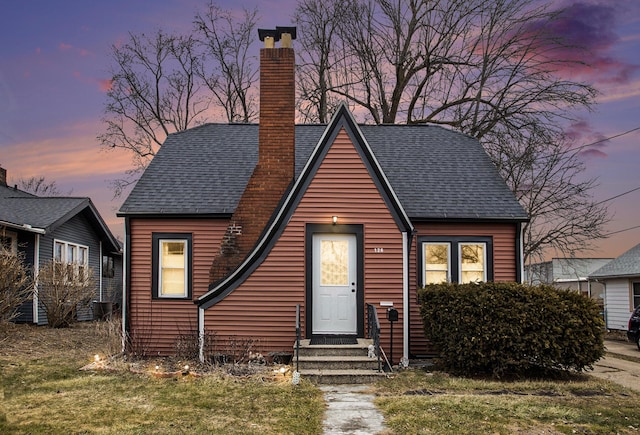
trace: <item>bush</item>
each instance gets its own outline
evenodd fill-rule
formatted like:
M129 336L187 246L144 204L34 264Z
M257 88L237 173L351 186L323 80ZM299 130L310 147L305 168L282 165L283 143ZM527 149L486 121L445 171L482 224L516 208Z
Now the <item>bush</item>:
M581 371L591 366L604 355L604 327L599 308L594 301L576 292L560 290L550 286L529 286L513 283L484 283L480 284L448 284L430 285L420 291L421 311L426 337L434 343L440 352L440 362L445 370L459 374L488 374L498 377L506 375L523 375L560 370Z
M92 269L78 269L75 265L50 261L41 268L38 275L38 283L37 290L39 301L44 308L47 315L48 326L55 328L67 327L76 321L77 306L88 305L95 295Z
M0 322L8 322L14 319L18 313L18 309L21 305L32 297L33 285L33 281L25 264L23 253L14 254L0 244Z

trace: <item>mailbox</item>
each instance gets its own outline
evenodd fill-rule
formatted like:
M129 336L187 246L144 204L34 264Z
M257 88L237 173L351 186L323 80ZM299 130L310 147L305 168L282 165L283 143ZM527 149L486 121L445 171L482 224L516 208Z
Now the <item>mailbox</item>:
M398 310L394 308L388 308L387 311L387 319L391 322L398 321L399 316L398 314Z

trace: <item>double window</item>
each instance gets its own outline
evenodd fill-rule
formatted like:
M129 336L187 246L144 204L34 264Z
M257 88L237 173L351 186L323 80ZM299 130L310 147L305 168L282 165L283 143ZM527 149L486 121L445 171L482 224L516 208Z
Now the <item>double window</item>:
M89 248L85 246L58 240L54 240L54 254L53 252L54 261L61 264L66 264L69 277L77 277L86 278L88 272Z
M154 298L172 298L185 299L191 297L191 271L192 257L191 253L192 235L189 233L154 233L152 238L153 240L153 248L152 252L153 262L153 274L152 281Z
M420 285L435 284L445 282L456 282L463 283L493 281L492 237L433 237L419 237L419 263L421 267L421 272L419 277Z

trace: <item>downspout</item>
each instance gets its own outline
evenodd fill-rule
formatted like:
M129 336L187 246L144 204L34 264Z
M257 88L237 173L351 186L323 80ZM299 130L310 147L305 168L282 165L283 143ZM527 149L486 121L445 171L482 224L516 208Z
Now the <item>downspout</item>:
M524 253L523 249L524 245L524 235L522 223L518 222L516 228L517 228L516 241L517 262L516 267L516 282L523 283L524 271L524 265L523 263Z
M128 321L127 317L128 315L128 309L130 302L128 291L129 276L130 262L130 256L129 241L130 225L129 218L125 216L125 227L123 249L124 250L123 254L122 269L123 267L122 276L122 353L126 352L127 338L129 334Z
M409 296L409 240L407 232L403 230L402 234L403 258L403 356L401 362L402 366L407 367L409 362L409 313L410 309Z
M100 241L99 244L99 301L103 303L103 250L102 241Z
M199 350L199 358L200 362L204 363L204 345L205 339L204 317L205 311L202 307L198 307L198 328Z
M39 308L38 285L39 276L40 248L40 234L35 234L34 247L34 262L33 260L34 267L33 274L36 279L35 283L33 301L33 323L38 324L39 322Z

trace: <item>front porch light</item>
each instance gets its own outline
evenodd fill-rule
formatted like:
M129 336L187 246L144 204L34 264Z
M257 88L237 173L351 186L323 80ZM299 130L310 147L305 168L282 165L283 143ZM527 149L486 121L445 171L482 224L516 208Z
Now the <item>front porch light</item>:
M338 221L338 216L334 215L333 217L332 215L332 221L333 225L336 225Z

